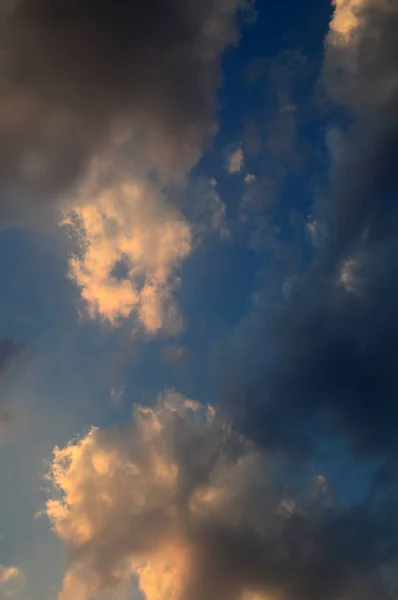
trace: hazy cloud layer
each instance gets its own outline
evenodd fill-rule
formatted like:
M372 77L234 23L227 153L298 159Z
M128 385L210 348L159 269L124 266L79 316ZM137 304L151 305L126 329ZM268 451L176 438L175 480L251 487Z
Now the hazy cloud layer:
M302 483L300 497L290 496L279 477L280 468L271 455L260 452L244 438L232 432L228 422L218 409L196 403L173 391L158 399L154 408L136 407L132 421L123 429L94 430L62 449L55 449L50 476L59 496L47 503L47 513L57 534L66 542L71 554L71 563L65 575L60 600L85 600L97 594L117 593L127 584L132 574L137 575L138 587L148 600L178 599L197 600L268 599L305 600L312 596L322 600L372 600L376 589L379 600L390 598L381 571L397 555L396 533L388 512L372 513L368 507L346 509L339 508L325 479L320 475L307 485Z

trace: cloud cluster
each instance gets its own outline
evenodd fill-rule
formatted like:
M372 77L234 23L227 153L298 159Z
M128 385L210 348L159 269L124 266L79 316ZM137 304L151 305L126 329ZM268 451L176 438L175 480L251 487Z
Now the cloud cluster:
M330 193L328 199L331 218L329 234L324 236L308 269L295 279L284 300L279 290L277 302L269 302L255 323L246 356L241 353L241 373L235 371L226 388L226 406L236 414L236 426L266 451L292 457L299 465L316 464L325 460L354 461L356 470L367 469L367 487L362 507L353 507L330 528L332 546L343 557L345 542L357 539L349 551L357 566L348 560L338 568L348 576L389 545L388 525L372 519L390 512L391 524L397 505L398 472L396 468L398 412L397 403L398 315L397 311L398 273L396 266L398 129L397 112L398 57L396 40L398 9L397 2L373 0L351 1L336 1L326 42L323 81L331 101L327 141L332 161ZM339 578L329 570L327 577L330 586L326 594L321 587L306 590L306 598L394 598L397 594L397 552L393 541L387 561L393 576L384 590L377 581L361 574L351 588L337 590L332 587ZM331 570L337 566L326 542L319 552ZM345 476L340 461L336 479L342 481ZM313 574L307 573L307 581L314 582ZM296 540L294 556L302 542ZM364 536L361 542L357 536L359 529ZM362 553L365 538L368 550ZM386 505L377 504L382 497Z
M257 359L243 366L244 378L227 395L230 402L245 414L245 430L267 446L310 448L316 438L311 431L347 437L354 454L389 459L396 450L397 403L398 383L396 372L398 341L396 297L398 289L398 274L395 267L397 219L396 211L398 130L397 111L398 58L396 40L398 8L395 2L374 0L350 1L337 0L326 40L323 81L337 111L331 114L328 140L333 139L330 202L331 214L330 235L325 238L313 263L304 275L297 279L287 298L264 321L251 353Z
M0 156L1 216L3 220L16 218L25 210L35 211L41 203L50 202L72 192L76 183L84 174L91 159L116 136L130 134L159 174L168 175L171 170L184 172L195 163L202 149L215 130L215 94L220 81L219 57L226 46L236 41L238 34L236 23L237 12L248 8L247 0L206 0L199 4L192 0L185 2L152 0L144 4L135 0L118 0L111 4L106 0L72 0L66 3L61 0L18 0L14 2L2 2L0 10L0 33L2 41L0 112Z
M113 324L134 313L146 331L153 333L164 330L174 334L182 325L173 297L178 284L175 270L191 250L191 231L179 211L169 208L168 189L182 186L216 131L217 90L220 83L220 59L225 48L238 40L240 14L251 10L251 0L206 0L198 4L195 0L152 0L143 4L137 0L70 0L19 0L2 3L0 10L0 34L2 41L0 71L0 223L6 224L35 219L43 206L61 207L69 222L78 219L80 250L70 259L70 272L80 289L90 315L97 315ZM98 164L109 163L98 176Z
M58 536L66 542L72 560L64 578L59 600L86 600L94 595L118 593L135 578L138 588L148 600L218 600L263 600L268 599L303 600L313 596L322 600L372 600L376 589L379 600L389 598L381 571L396 554L396 534L388 513L370 514L366 508L349 509L338 507L324 478L317 476L309 486L301 485L301 496L289 495L280 479L281 468L271 455L261 452L246 439L232 431L230 425L219 409L191 401L176 392L168 392L152 407L135 406L133 420L123 429L95 429L62 449L55 449L49 476L58 492L47 504L47 513Z

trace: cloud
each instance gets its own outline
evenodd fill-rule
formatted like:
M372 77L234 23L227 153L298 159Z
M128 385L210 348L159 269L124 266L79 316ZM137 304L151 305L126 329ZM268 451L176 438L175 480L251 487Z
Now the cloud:
M284 201L284 196L291 186L302 186L303 176L308 167L307 160L308 149L314 140L309 140L303 125L309 122L313 117L310 110L313 100L308 94L311 72L306 58L300 51L284 50L274 58L263 61L267 68L263 76L256 82L251 83L256 86L255 94L263 99L251 115L246 127L244 138L244 150L255 167L256 176L248 172L243 180L247 185L240 204L240 221L245 224L250 248L264 255L270 245L281 245L272 229L278 224L278 215L277 206Z
M338 508L323 477L317 477L301 490L300 498L287 495L279 481L280 467L271 455L261 452L245 438L233 432L228 421L218 408L194 402L175 392L168 392L158 400L153 408L136 405L132 421L123 428L95 429L61 449L55 448L49 476L55 488L55 497L47 502L47 514L56 533L67 545L71 558L59 596L63 600L85 600L97 594L118 593L135 577L138 587L148 600L179 599L196 600L264 598L299 600L314 597L324 600L371 598L372 584L379 586L378 599L389 598L379 570L396 556L396 531L387 520L392 516L385 512L373 514L366 507Z
M228 154L227 159L227 169L229 173L233 174L237 173L241 171L244 165L244 158L243 151L241 145Z
M192 227L194 238L193 242L195 246L199 245L207 236L215 233L219 235L221 239L227 238L230 233L228 227L226 211L226 205L220 196L217 187L219 182L214 178L199 177L197 178L192 178L189 184L185 190L181 200L181 209L187 217Z
M395 41L398 16L398 11L394 2L369 0L343 2L339 0L335 4L335 8L326 42L323 81L327 92L332 101L345 111L353 125L348 129L341 123L333 126L339 135L339 147L343 152L333 153L334 168L332 174L333 193L335 204L334 226L336 241L342 251L352 237L366 234L371 237L378 236L381 228L387 227L393 217L395 225L394 195L397 178L395 166L398 154L398 77L398 58Z
M19 567L13 566L4 566L0 564L0 600L17 600L22 596L20 595L25 578L23 572Z
M3 223L37 211L40 205L73 195L75 186L85 174L91 160L121 134L131 136L158 175L169 178L192 168L215 130L216 92L220 82L220 56L224 49L238 39L237 13L251 9L246 0L206 0L202 3L152 0L144 5L136 0L112 2L112 10L106 0L73 0L67 3L44 0L19 0L15 2L3 2L0 11L0 31L2 40L0 145L3 150L0 156L1 216Z
M146 332L153 334L163 330L175 334L183 325L173 296L180 282L175 272L191 250L191 229L181 213L167 204L158 187L146 178L119 173L108 183L102 182L107 167L99 162L95 162L89 175L78 192L75 203L63 224L70 225L77 240L78 251L69 258L70 276L80 288L82 298L91 317L98 317L114 325L134 314L138 322Z
M17 580L23 578L23 576L22 572L18 567L12 566L6 567L2 565L0 565L0 584L4 584L8 582L13 580Z
M136 316L137 326L152 334L162 331L174 334L184 326L174 298L179 286L178 268L191 251L193 233L178 206L189 173L216 132L217 92L220 82L220 58L226 47L238 41L242 14L250 14L251 4L249 0L206 0L198 5L197 1L153 0L144 6L136 0L117 0L110 11L108 0L61 1L35 0L2 3L0 10L0 34L2 38L2 81L0 91L0 147L8 149L0 155L0 223L7 224L38 218L44 205L62 209L65 223L71 224L79 246L69 261L70 277L76 282L89 315L115 325L132 315ZM211 212L211 227L224 232L224 205L213 189L205 209Z
M244 178L244 182L248 184L252 183L256 181L256 176L254 174L248 173L247 173Z
M225 403L236 416L237 427L265 449L284 453L304 462L317 460L327 444L340 442L345 452L361 464L390 474L386 479L378 478L370 486L373 494L385 494L394 506L398 474L396 466L398 411L397 407L398 381L396 368L398 352L397 308L398 274L395 264L397 224L396 197L398 179L396 170L398 139L396 93L398 66L395 37L398 8L393 2L369 2L337 3L326 42L323 80L332 101L328 141L333 146L331 156L331 184L327 200L331 214L329 234L320 230L322 241L315 249L315 255L305 272L300 273L287 297L283 298L278 277L275 286L268 284L275 261L265 266L267 287L263 310L257 311L238 366L225 386ZM319 222L310 225L318 230Z

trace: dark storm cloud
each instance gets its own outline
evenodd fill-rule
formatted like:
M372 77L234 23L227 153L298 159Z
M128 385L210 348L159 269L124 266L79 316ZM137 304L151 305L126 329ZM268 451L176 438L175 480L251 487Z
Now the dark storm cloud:
M316 431L348 436L354 453L387 456L397 448L396 430L398 425L398 272L396 266L397 247L398 137L398 48L396 41L398 26L398 6L396 2L363 1L358 13L358 27L345 39L332 30L327 39L323 79L331 98L346 110L345 121L352 124L332 129L332 167L330 196L332 215L329 238L306 274L294 286L287 301L262 323L261 341L254 343L255 367L243 367L244 379L228 392L229 400L244 413L245 426L262 444L282 447L293 446L308 450L314 437L312 427L317 426Z
M237 35L235 20L238 10L246 6L245 0L206 0L202 2L175 0L151 0L145 3L134 0L18 0L2 3L0 10L1 61L0 66L0 210L2 219L13 217L28 206L50 201L70 191L85 169L90 158L117 133L128 134L138 124L141 129L164 138L184 160L187 152L198 152L211 134L215 105L215 92L220 81L219 58L225 46L234 41Z

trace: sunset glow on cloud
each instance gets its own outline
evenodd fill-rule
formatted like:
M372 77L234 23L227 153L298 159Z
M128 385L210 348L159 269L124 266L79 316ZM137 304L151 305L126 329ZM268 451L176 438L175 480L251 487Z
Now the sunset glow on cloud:
M145 180L123 180L102 188L98 175L94 172L81 189L82 205L77 204L64 222L71 225L77 237L78 252L70 258L70 275L79 287L90 316L107 320L114 326L134 313L142 327L149 333L155 333L163 329L171 333L177 332L183 326L174 297L174 292L178 290L178 279L176 271L191 250L191 233L189 225L177 210L167 206L158 189ZM123 272L119 275L117 271L118 265Z
M398 599L397 442L398 414L398 201L398 0L145 0L3 0L0 4L0 268L2 277L0 340L0 600L394 600Z

